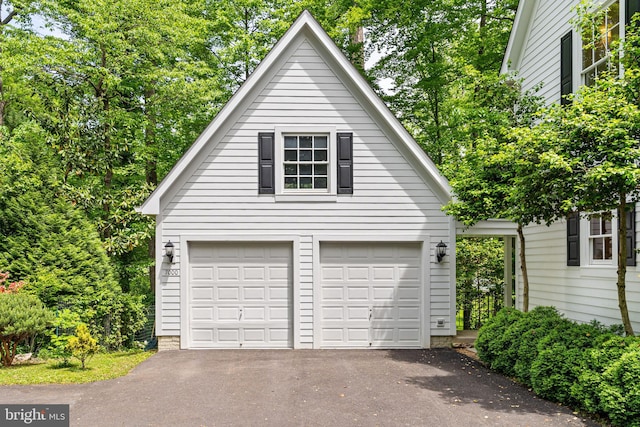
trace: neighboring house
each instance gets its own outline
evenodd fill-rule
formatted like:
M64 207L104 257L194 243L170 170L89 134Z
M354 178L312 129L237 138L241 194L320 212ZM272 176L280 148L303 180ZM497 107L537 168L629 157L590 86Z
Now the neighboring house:
M141 213L156 216L157 251L156 326L160 349L186 348L423 348L445 345L455 333L455 251L456 221L442 212L441 207L451 199L450 186L427 156L308 12L303 13L140 208ZM445 256L439 261L435 248L440 241L448 246ZM166 244L174 245L173 257L166 256Z
M571 319L586 322L596 319L606 324L621 324L616 285L617 271L617 244L620 237L616 234L618 217L616 212L604 212L581 218L577 216L546 226L530 226L526 228L526 252L530 286L530 306L553 305ZM550 103L566 103L562 96L577 91L580 85L592 84L594 77L610 66L611 42L623 37L631 16L640 10L640 0L627 0L603 1L596 5L608 13L596 39L600 41L592 48L583 48L581 36L572 23L576 16L575 8L580 0L521 0L502 67L502 73L518 72L517 77L523 79L523 90L529 90L542 83L539 93ZM640 330L640 270L636 265L636 247L638 219L634 211L625 216L630 230L627 236L628 244L627 296L630 316L635 330ZM521 295L522 283L519 279L517 293Z

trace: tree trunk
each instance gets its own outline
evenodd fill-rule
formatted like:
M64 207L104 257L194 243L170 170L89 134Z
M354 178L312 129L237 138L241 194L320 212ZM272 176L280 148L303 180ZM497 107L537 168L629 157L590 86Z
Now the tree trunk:
M528 274L526 262L525 249L525 239L522 224L518 224L517 230L519 238L520 244L520 254L521 268L523 280L522 307L523 312L528 312L529 306L529 287Z
M145 144L148 149L148 156L146 162L146 183L151 185L155 188L158 184L157 167L156 132L156 120L151 108L150 109L151 101L156 92L152 86L145 89L145 114L147 123L145 131ZM156 239L155 232L150 237L148 244L148 255L151 260L155 260L156 249L155 251ZM149 280L151 291L155 294L156 275L155 274L155 262L148 269Z
M619 203L618 234L619 238L618 251L617 289L618 295L618 299L622 322L627 336L633 336L634 332L632 326L629 315L626 297L626 281L627 259L627 241L626 237L627 233L626 208L626 193L621 193Z
M353 34L351 34L351 43L355 48L354 52L351 59L354 65L361 70L364 70L365 59L364 44L364 30L362 26L358 26Z

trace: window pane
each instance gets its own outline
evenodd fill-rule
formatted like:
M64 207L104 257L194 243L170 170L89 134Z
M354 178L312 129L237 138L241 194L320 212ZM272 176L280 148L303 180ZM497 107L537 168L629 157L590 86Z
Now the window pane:
M327 137L325 136L316 136L315 139L315 148L327 148Z
M311 189L312 187L312 178L310 177L301 177L300 180L300 188L305 189Z
M587 68L593 64L592 51L591 49L584 49L583 52L583 69Z
M605 235L611 234L612 230L612 226L611 221L612 220L603 218L602 223L602 234Z
M301 164L300 167L300 175L312 175L312 165L310 164Z
M593 259L596 260L602 260L603 258L603 239L601 238L595 238L597 239L593 239Z
M325 164L321 165L315 165L314 168L314 174L317 175L327 175L327 165Z
M600 235L600 216L595 216L590 219L590 234L593 235Z
M315 180L314 181L315 186L314 188L322 189L326 189L327 187L327 178L317 177L313 179Z
M314 160L317 161L327 161L327 150L315 150L314 153Z
M294 189L298 188L297 185L297 178L295 177L285 177L285 188L290 189Z
M285 161L297 161L297 151L293 150L285 150Z
M608 237L604 238L604 255L606 260L611 260L612 258L612 239L611 237Z
M617 24L619 21L619 4L620 3L616 2L615 3L611 5L609 9L607 14L608 26L610 28Z
M312 137L310 136L300 136L300 148L312 148Z
M297 137L293 136L285 136L284 145L285 148L297 148Z
M286 164L285 167L285 175L297 175L297 165L295 164Z
M302 161L312 161L312 151L310 150L300 150L300 156L299 160Z

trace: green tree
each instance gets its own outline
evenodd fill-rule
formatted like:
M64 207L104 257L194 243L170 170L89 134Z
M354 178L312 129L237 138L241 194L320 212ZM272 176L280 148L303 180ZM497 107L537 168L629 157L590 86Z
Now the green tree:
M83 369L85 369L85 362L98 351L99 347L96 340L91 335L86 324L79 324L76 329L76 335L70 337L67 346L72 355L80 361Z
M623 79L608 78L599 80L595 87L583 87L575 97L572 104L564 107L556 106L549 109L542 122L532 129L533 138L527 140L539 145L552 145L542 154L562 166L563 174L545 176L538 174L547 189L557 191L556 197L564 199L558 207L561 215L574 209L580 212L594 213L614 210L618 212L618 236L626 236L627 226L624 216L631 204L640 200L640 149L637 144L640 139L640 109L627 98L627 82ZM625 332L629 335L633 335L626 299L627 241L624 237L618 240L618 258L617 281L618 301Z
M19 292L15 293L0 293L0 360L3 366L10 366L13 362L18 344L26 340L30 337L45 330L52 318L51 312L45 308L41 301L35 296L24 292Z

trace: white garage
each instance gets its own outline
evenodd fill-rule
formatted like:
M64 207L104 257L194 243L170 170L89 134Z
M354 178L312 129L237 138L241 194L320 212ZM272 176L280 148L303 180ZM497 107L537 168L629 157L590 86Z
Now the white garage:
M320 244L320 261L319 330L320 346L327 348L349 347L360 348L421 348L422 284L421 243L326 242Z
M188 348L292 348L292 250L291 243L280 242L191 242L189 246L188 329Z

